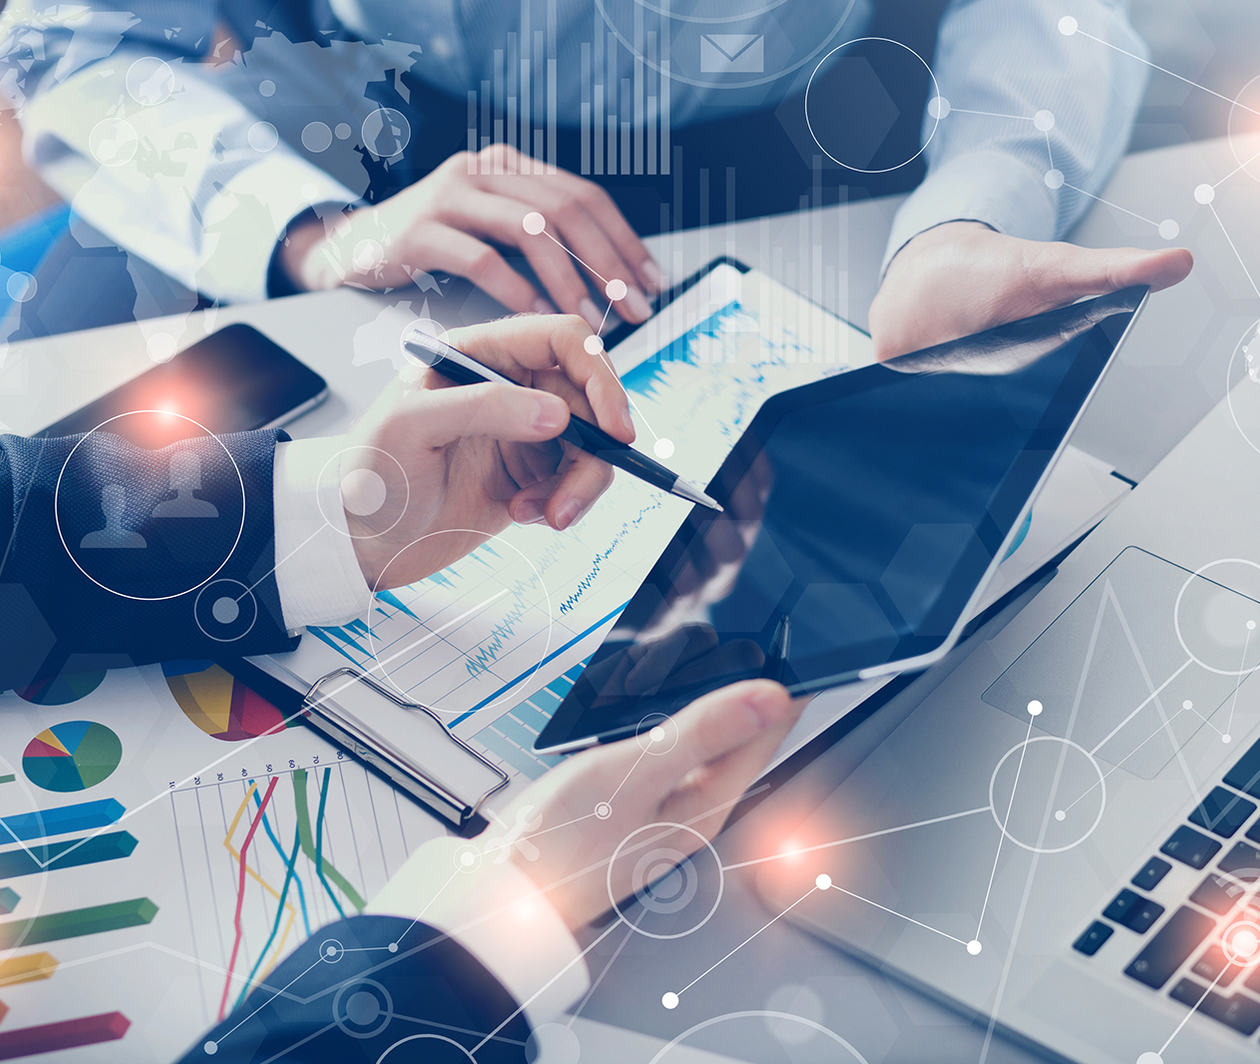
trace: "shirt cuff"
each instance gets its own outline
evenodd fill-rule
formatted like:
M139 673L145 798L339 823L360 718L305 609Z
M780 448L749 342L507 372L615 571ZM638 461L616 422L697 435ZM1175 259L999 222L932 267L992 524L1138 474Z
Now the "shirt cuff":
M343 442L336 438L285 442L277 444L274 463L275 575L285 625L290 632L311 625L341 624L366 614L372 595L360 568L348 528L340 494L340 478L335 467Z
M321 214L333 214L362 200L331 176L300 157L277 149L270 155L241 171L217 192L206 208L203 224L207 237L207 251L198 269L197 288L227 302L253 302L267 299L272 259L288 225L302 213L315 207Z
M365 912L419 920L456 940L498 979L522 1008L532 1029L564 1012L589 988L589 975L579 947L556 909L525 872L508 860L498 863L485 855L471 872L461 870L458 857L469 849L468 841L442 836L419 847L366 908Z
M881 269L881 276L897 253L915 236L939 225L953 221L976 221L1006 235L1037 240L1054 240L1058 213L1055 193L1046 184L1045 173L1003 151L976 151L955 157L933 168L921 184L903 203L895 218Z

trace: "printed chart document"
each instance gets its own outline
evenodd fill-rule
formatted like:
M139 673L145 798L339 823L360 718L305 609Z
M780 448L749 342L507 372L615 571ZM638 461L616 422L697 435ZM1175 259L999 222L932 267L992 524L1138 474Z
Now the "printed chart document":
M447 569L407 587L378 593L368 616L341 627L312 629L295 653L266 659L265 668L301 690L338 667L353 665L405 698L433 709L453 731L517 779L535 778L557 761L531 752L535 737L688 512L689 504L618 472L612 486L575 528L559 533L544 526L513 526ZM722 264L609 354L626 390L638 430L637 445L695 483L706 485L763 401L771 395L872 361L871 343L865 334L763 275ZM516 792L512 786L494 796L489 808L499 807ZM445 748L435 746L434 759L441 762Z

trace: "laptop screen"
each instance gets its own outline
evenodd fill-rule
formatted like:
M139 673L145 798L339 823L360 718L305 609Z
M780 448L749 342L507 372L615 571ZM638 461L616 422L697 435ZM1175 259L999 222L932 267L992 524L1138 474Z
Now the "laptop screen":
M630 734L653 715L673 713L699 694L741 679L770 676L804 693L942 653L956 638L975 599L1016 535L1036 492L1063 446L1146 294L1138 288L1075 305L881 364L865 367L775 395L765 402L706 490L726 508L720 515L697 506L665 549L539 740L541 748Z

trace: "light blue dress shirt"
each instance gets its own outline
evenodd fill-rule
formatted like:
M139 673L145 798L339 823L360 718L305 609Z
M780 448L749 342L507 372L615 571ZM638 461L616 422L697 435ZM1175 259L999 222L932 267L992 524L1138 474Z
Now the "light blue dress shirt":
M671 25L676 54L654 107L676 126L693 119L720 98L724 112L767 105L802 90L810 73L830 50L864 34L877 0L500 0L320 0L311 3L317 21L361 39L292 44L276 33L218 66L200 61L211 50L222 11L207 0L141 0L123 12L103 3L71 7L42 0L12 0L3 17L6 34L0 89L19 103L28 157L47 182L73 203L76 213L109 237L194 289L227 301L261 300L277 236L292 218L313 204L354 202L366 181L356 146L364 118L375 108L366 86L390 78L406 97L394 71L406 69L459 100L488 86L492 111L501 114L527 43L539 39L554 58L556 122L578 124L592 63L611 85L634 80L644 25ZM1123 152L1145 82L1144 65L1083 36L1060 33L1061 5L1044 0L951 0L942 19L936 55L929 59L938 94L948 105L922 121L928 176L896 215L885 261L915 234L952 219L976 219L1010 235L1049 240L1063 235L1096 193ZM1072 11L1081 29L1130 53L1146 54L1128 21L1125 0L1077 0ZM743 59L761 65L764 77L705 70L722 56L679 54L707 32L762 37L761 51ZM423 136L423 116L412 116L412 135ZM865 101L836 100L833 107L864 106Z

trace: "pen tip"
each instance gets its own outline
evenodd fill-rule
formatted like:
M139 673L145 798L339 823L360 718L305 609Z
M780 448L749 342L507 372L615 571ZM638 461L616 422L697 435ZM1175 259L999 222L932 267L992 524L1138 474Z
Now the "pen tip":
M674 493L692 502L703 506L718 513L724 512L723 507L699 488L680 478L676 482L673 489Z

